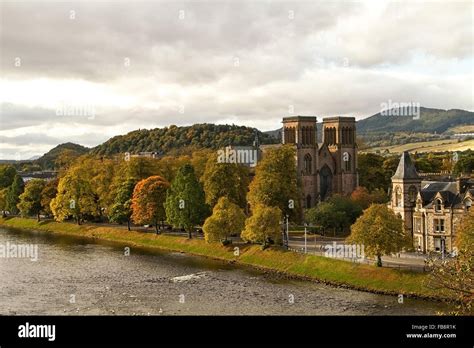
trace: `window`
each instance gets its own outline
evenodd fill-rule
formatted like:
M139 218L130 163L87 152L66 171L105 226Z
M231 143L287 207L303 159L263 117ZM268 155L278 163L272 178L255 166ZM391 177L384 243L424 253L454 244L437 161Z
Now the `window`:
M409 194L409 199L410 203L414 204L416 200L417 194L417 188L414 186L410 186L408 194Z
M397 186L395 190L395 206L398 207L402 207L402 195L400 187Z
M311 195L307 195L306 200L306 208L311 208Z
M444 225L445 220L443 219L434 219L433 226L434 224L434 232L437 233L444 233L445 231L445 223Z
M345 161L345 171L350 172L352 167L351 159L351 155L348 153L344 153L345 157L343 158Z
M435 204L435 211L439 212L442 211L442 203L441 199L436 199Z
M310 154L306 154L304 157L304 173L307 174L312 174L312 158Z
M418 233L421 233L421 218L414 218L414 231Z

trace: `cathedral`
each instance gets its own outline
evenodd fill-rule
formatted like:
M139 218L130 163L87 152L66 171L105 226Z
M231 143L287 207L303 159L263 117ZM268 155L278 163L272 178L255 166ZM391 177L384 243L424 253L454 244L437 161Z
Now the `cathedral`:
M356 131L355 117L332 117L323 119L321 136L322 142L318 144L317 123L317 118L313 116L292 116L283 118L283 126L281 134L283 144L290 144L295 147L296 153L297 172L302 184L302 207L309 208L326 199L332 194L350 195L358 185L357 158Z
M454 251L454 243L457 228L462 218L470 209L474 200L474 180L469 177L460 177L455 180L449 178L445 179L431 180L424 178L417 172L408 152L403 152L397 170L392 178L391 199L389 206L394 212L400 214L404 221L406 230L412 235L415 249L422 253L435 252L445 253Z

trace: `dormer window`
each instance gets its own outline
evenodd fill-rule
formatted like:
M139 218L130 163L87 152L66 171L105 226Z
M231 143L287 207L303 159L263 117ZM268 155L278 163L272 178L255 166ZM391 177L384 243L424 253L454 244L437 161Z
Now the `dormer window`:
M441 199L436 199L435 202L435 211L437 212L441 212L442 210L442 203Z

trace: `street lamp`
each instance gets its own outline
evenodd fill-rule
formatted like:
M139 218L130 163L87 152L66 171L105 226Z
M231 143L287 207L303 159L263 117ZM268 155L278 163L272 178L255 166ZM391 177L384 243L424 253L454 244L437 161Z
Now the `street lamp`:
M304 252L307 253L307 223L304 223L304 244L305 242L304 247Z

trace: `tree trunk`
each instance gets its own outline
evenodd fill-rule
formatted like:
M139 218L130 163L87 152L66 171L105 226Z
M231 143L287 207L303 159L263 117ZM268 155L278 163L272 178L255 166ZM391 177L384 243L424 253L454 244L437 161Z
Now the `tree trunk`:
M380 253L378 256L377 254L377 261L376 266L378 267L382 267L382 261Z
M192 229L188 229L188 238L191 239L192 239Z
M80 221L80 217L78 215L77 218L77 224L80 225L81 225Z
M132 230L130 228L130 219L127 219L127 225L128 231Z
M157 222L156 220L155 225L156 234L159 234L158 224L158 220Z
M40 222L40 213L38 213L37 216L37 222Z

